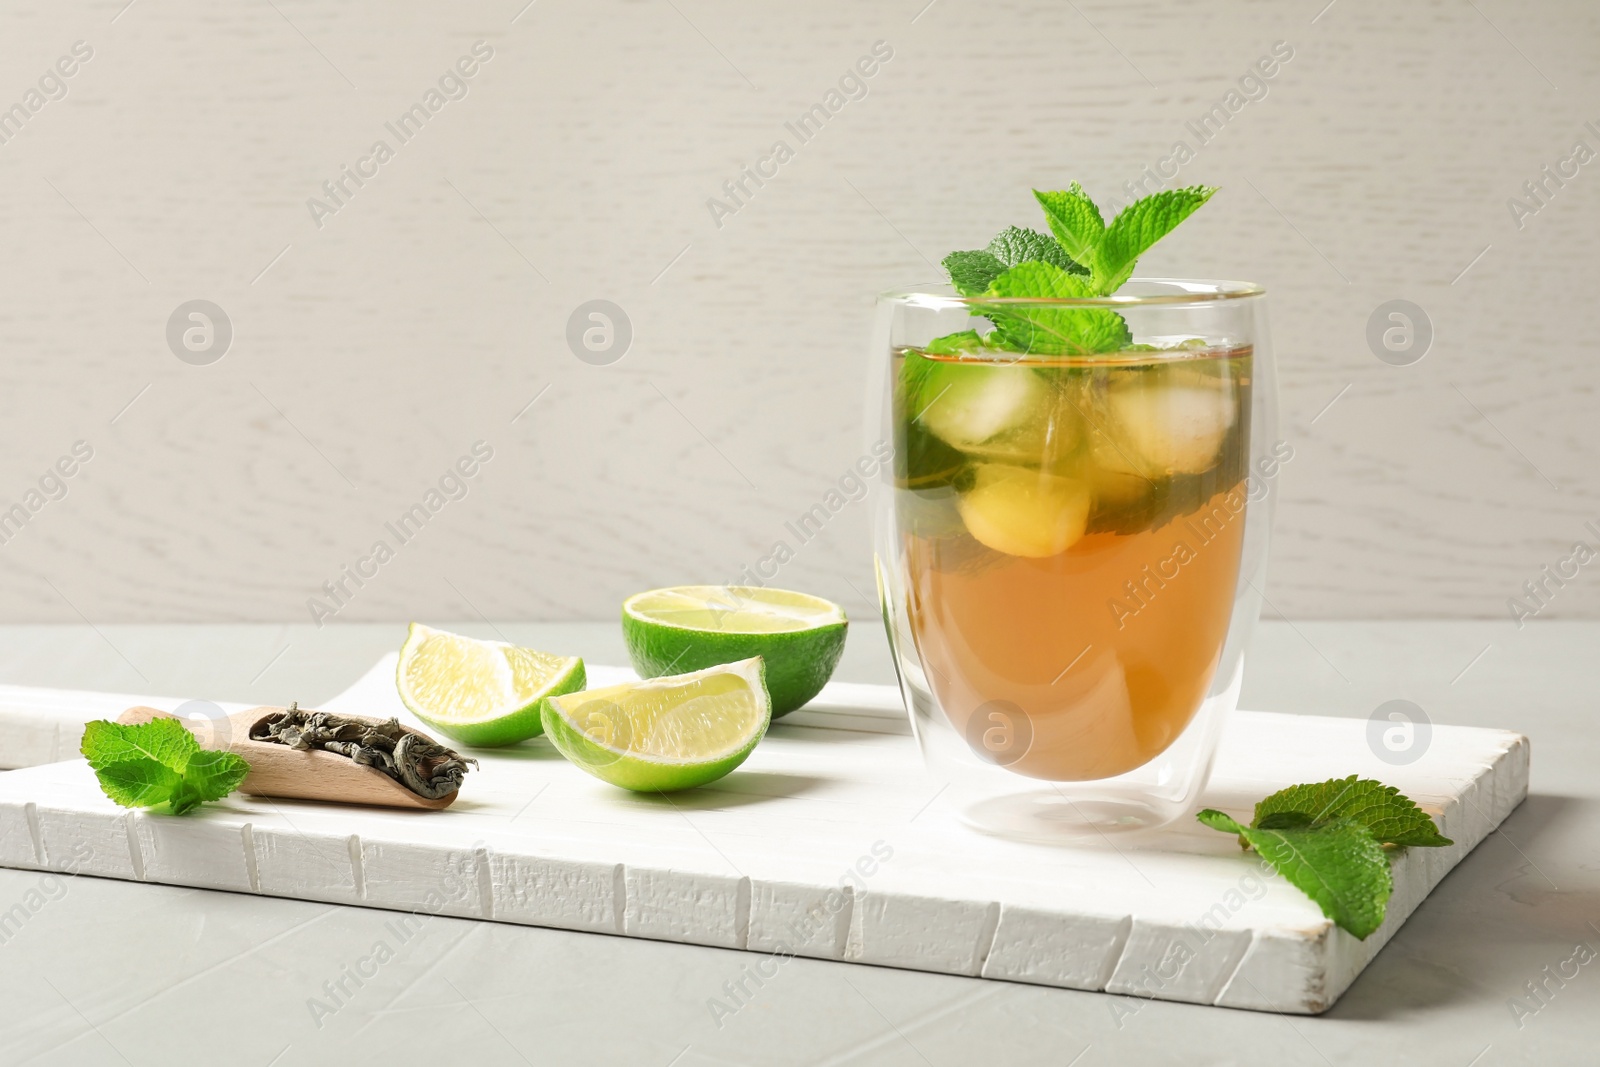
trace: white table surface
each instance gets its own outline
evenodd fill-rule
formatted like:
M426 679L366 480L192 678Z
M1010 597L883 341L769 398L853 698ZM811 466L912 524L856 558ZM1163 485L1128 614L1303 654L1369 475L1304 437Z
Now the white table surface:
M800 959L788 961L734 1014L714 1021L708 1006L757 959L748 953L438 917L429 919L393 954L318 1026L307 1004L392 935L393 913L81 877L52 883L37 873L0 870L0 916L22 904L27 919L0 932L1 1063L225 1062L239 1064L402 1062L674 1065L741 1064L1286 1064L1401 1063L1485 1066L1592 1062L1600 999L1600 959L1559 984L1554 975L1582 941L1600 950L1600 744L1589 726L1600 669L1600 624L1418 623L1267 623L1250 656L1244 703L1253 708L1362 717L1394 697L1417 702L1435 722L1504 727L1530 735L1534 753L1530 799L1432 894L1332 1011L1318 1018L1280 1016ZM203 696L218 700L313 703L345 688L377 654L398 645L403 626L0 627L0 682ZM621 637L612 624L500 625L507 639L621 663ZM892 680L880 632L859 625L837 677L855 682ZM1519 1019L1509 1004L1545 979L1545 1002Z

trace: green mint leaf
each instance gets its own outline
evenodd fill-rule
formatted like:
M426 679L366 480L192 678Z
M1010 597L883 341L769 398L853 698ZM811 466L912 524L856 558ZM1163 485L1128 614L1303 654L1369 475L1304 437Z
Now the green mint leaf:
M163 717L141 724L123 724L101 720L87 723L80 747L81 753L96 770L113 763L142 759L150 759L180 775L192 754L200 750L199 742L176 718Z
M1211 828L1222 832L1236 834L1241 849L1247 849L1251 846L1244 835L1248 827L1244 826L1225 813L1214 809L1204 809L1196 815L1198 821Z
M958 251L947 255L941 263L949 274L952 284L961 295L974 296L982 294L997 276L1004 271L1006 265L988 251Z
M181 775L156 760L143 757L116 762L94 770L105 794L119 805L126 807L150 807L167 801L182 784Z
M1076 181L1068 190L1045 192L1034 189L1034 195L1045 212L1049 228L1069 257L1081 264L1092 265L1093 256L1106 230L1100 211Z
M194 788L184 781L180 780L167 800L169 811L174 815L183 815L199 805L203 799Z
M1033 307L985 304L980 311L994 322L1003 348L1030 354L1055 355L1077 355L1117 351L1132 340L1126 322L1119 314L1106 308ZM1010 268L996 278L985 295L1003 298L1086 298L1097 295L1088 280L1049 263L1026 262Z
M1094 251L1091 263L1099 292L1107 294L1114 292L1131 277L1138 257L1210 199L1216 191L1215 187L1195 186L1160 192L1136 201L1123 209L1106 228Z
M1361 940L1381 926L1393 885L1384 844L1434 846L1453 844L1441 835L1429 816L1395 788L1353 775L1346 778L1293 786L1273 794L1256 805L1253 824L1247 828L1223 812L1207 808L1196 815L1199 821L1213 829L1238 835L1242 844L1260 853L1277 871L1319 905L1325 915Z
M996 281L1011 268L1024 264L1042 264L1071 275L1087 276L1089 271L1070 257L1056 240L1034 231L1012 226L998 234L983 251L954 251L942 261L956 290L967 297L988 294ZM924 348L933 354L956 354L985 347L984 339L969 330L938 338ZM1041 340L1042 347L1025 349L1029 351L1079 351L1082 345ZM1010 334L1002 331L994 339L1004 344L1016 345L1018 331L1014 329ZM1044 290L1037 293L1019 291L1014 295L1052 295L1053 276L1049 276ZM1025 290L1027 283L1011 279L1005 285L1018 284ZM1025 329L1023 333L1031 337L1032 331Z
M953 252L942 261L956 290L964 296L1050 297L1111 295L1130 279L1139 256L1211 198L1216 188L1197 186L1160 192L1129 204L1107 226L1099 209L1076 181L1067 190L1034 191L1054 239L1032 230L1011 226L995 237L984 250ZM1054 309L1051 321L1027 313L1008 316L1002 307L995 315L983 310L1000 328L992 340L1002 346L1040 354L1085 354L1114 351L1126 346L1130 339L1124 320L1109 309ZM1063 286L1058 275L1089 278L1089 284L1076 290ZM1015 274L1020 267L1049 267L1051 271Z
M1088 275L1090 270L1074 260L1056 240L1034 231L1012 226L1001 232L982 251L958 251L946 256L942 262L958 292L966 296L982 295L997 277L1008 268L1026 262L1041 262L1050 264L1073 274Z
M1396 788L1353 775L1320 783L1294 786L1275 793L1256 805L1255 826L1266 827L1269 819L1276 819L1286 813L1303 813L1311 824L1320 824L1339 818L1349 818L1364 825L1379 842L1408 846L1437 847L1453 844L1451 840L1442 836L1431 818Z
M1382 924L1393 885L1388 856L1363 824L1350 819L1337 819L1306 829L1244 828L1241 836L1288 881L1312 899L1329 919L1359 939L1365 939Z
M248 762L234 753L201 749L193 735L176 718L162 717L143 724L123 724L100 720L87 723L80 748L108 797L124 807L153 807L166 802L173 814L182 814L203 802L220 799L237 788L249 770Z
M922 350L928 353L939 355L954 355L964 352L977 350L984 347L984 342L975 330L967 330L942 336L931 341Z
M1059 242L1035 231L1012 226L1003 231L988 244L987 252L1005 267L1011 267L1026 262L1043 262L1057 266L1073 274L1088 275L1090 270L1070 257Z
M1286 880L1306 894L1337 925L1363 940L1381 925L1394 886L1386 852L1364 825L1352 819L1338 818L1312 826L1302 813L1277 813L1270 819L1277 825L1248 827L1222 812L1208 808L1196 814L1199 821L1210 828L1238 835L1241 844L1255 849Z
M1197 813L1197 820L1210 828L1227 833L1242 834L1247 827L1240 824L1226 813L1213 809L1204 809Z
M184 791L191 792L199 799L195 802L220 800L235 790L249 772L249 766L246 760L234 753L223 751L203 750L192 756L182 775ZM175 800L173 807L176 813L178 809Z

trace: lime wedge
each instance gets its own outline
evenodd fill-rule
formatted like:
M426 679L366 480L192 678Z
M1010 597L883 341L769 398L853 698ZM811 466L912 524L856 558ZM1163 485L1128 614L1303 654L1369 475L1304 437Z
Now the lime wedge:
M721 778L742 763L765 733L771 718L761 659L753 658L682 675L627 683L549 698L543 709L545 734L560 752L585 771L612 784L638 792L667 792L693 787Z
M582 659L562 657L495 641L482 641L412 623L401 652L397 671L397 688L403 704L417 717L448 736L469 746L503 746L541 734L541 707L547 697L578 691L586 682Z
M847 625L846 613L835 603L809 595L780 589L734 586L683 586L640 593L625 601L622 612L623 632L635 670L644 678L697 670L758 656L763 658L774 718L785 715L813 698L833 673L844 647Z

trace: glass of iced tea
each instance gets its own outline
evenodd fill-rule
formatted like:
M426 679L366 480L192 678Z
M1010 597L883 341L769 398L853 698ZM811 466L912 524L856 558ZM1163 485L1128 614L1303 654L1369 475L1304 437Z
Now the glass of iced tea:
M1134 279L1111 297L1005 302L1010 306L1112 308L1126 320L1131 341L1115 352L1041 356L984 345L954 351L933 341L970 328L996 300L960 296L940 287L882 296L875 344L883 357L875 400L880 433L896 450L891 491L879 493L877 571L884 616L915 733L927 763L969 824L1005 835L1052 839L1160 826L1187 812L1205 784L1224 717L1238 701L1245 642L1259 610L1274 479L1290 451L1275 438L1275 381L1261 288L1243 283Z

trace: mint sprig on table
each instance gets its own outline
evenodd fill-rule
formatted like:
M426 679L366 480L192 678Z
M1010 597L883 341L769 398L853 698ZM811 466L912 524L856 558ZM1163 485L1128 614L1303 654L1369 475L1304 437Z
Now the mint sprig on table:
M101 720L87 723L80 748L107 796L123 807L154 807L165 803L172 814L181 815L203 802L221 799L238 787L250 769L248 763L235 753L202 749L196 737L176 718L157 718L143 724L124 724Z
M1107 226L1099 209L1075 181L1068 190L1035 193L1054 237L1012 226L994 238L984 250L953 252L942 261L958 294L973 298L989 297L1004 300L1087 298L1111 295L1131 277L1137 258L1207 201L1217 189L1201 186L1159 192L1128 205ZM928 346L929 352L950 354L983 347L1041 355L1082 355L1123 350L1132 340L1124 317L1109 308L1029 307L998 303L974 305L974 312L989 319L995 328L982 338L973 330L940 337Z
M1354 776L1320 783L1293 786L1268 796L1256 805L1252 823L1247 827L1221 811L1205 808L1196 818L1210 828L1238 835L1241 847L1254 849L1281 875L1315 901L1326 916L1359 939L1365 939L1382 924L1393 888L1387 846L1438 847L1454 843L1441 835L1430 817L1394 787Z

